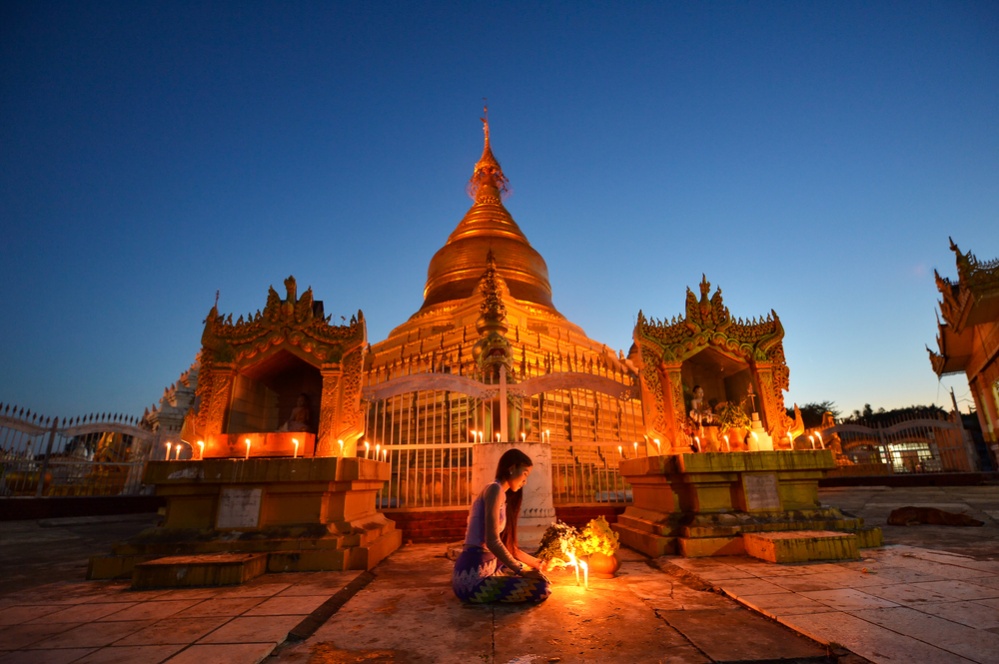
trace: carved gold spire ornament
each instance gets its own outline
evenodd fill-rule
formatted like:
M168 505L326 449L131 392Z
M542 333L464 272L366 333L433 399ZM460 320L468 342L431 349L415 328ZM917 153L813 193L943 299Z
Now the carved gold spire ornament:
M497 270L507 284L512 298L544 308L547 313L562 317L554 307L546 263L539 253L533 248L502 202L502 195L509 190L509 183L491 149L488 116L482 118L484 138L483 153L475 166L468 185L468 192L474 203L430 263L424 294L424 303L417 315L422 315L465 300L474 294L480 278L487 267L485 258L489 251L493 253Z

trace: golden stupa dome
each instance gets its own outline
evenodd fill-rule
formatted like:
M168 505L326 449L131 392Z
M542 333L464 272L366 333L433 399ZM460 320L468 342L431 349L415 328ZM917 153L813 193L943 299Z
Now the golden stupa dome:
M485 138L483 153L474 170L468 188L474 203L443 246L430 261L421 314L445 302L465 300L473 294L488 265L487 257L492 253L496 268L506 283L513 298L541 306L560 316L552 303L552 293L545 261L531 245L501 201L501 194L506 191L508 182L490 148L488 120L483 119Z

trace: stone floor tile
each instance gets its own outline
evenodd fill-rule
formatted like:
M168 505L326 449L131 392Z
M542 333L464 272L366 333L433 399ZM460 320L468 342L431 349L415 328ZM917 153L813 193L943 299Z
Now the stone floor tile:
M239 597L235 598L223 597L212 597L198 602L174 615L175 618L227 616L234 617L242 614L266 599L262 597Z
M992 629L999 628L999 600L996 600L995 606L991 607L978 601L961 601L929 602L910 607L924 613L937 616L977 629Z
M363 572L359 569L341 572L298 573L292 574L284 574L280 577L282 581L286 581L291 585L278 594L282 596L317 595L331 596L347 586Z
M808 610L812 612L826 612L836 610L816 600L794 593L779 593L777 594L751 595L743 595L739 597L739 601L744 604L769 615L774 615L778 613L783 613L785 609L803 609L796 612L809 612L803 610Z
M999 664L999 635L985 630L976 629L906 607L852 611L851 615L891 630L900 634L904 634L929 643L938 648L982 664Z
M114 645L125 646L165 645L172 644L189 644L195 642L207 634L225 624L231 618L225 617L194 617L190 618L170 618L157 621L116 641Z
M35 619L31 622L42 622L51 623L55 622L76 623L95 621L105 616L130 608L137 606L137 603L121 603L94 602L69 606Z
M696 570L692 571L696 576L707 581L715 582L736 579L754 579L758 577L743 570L727 566L724 567L714 568L708 571L704 571Z
M800 593L802 596L819 602L839 611L854 611L862 609L868 609L892 607L899 606L895 603L866 593L862 591L850 588Z
M323 595L285 596L282 595L268 598L245 612L244 615L249 616L278 615L290 615L295 614L304 616L311 613L329 598Z
M872 577L876 577L882 584L886 585L892 583L912 583L944 580L943 577L917 569L902 567L895 567L885 564L880 564L869 567L869 573Z
M842 644L854 653L878 663L918 664L969 664L974 661L900 634L847 613L834 612L830 613L782 616L779 621L820 642Z
M727 595L738 596L745 594L756 595L778 593L786 593L787 589L769 580L756 578L750 579L735 579L717 583L724 591Z
M592 586L590 591L570 587L554 594L542 605L530 607L496 607L493 612L495 621L493 661L500 662L528 661L527 652L534 656L529 659L539 662L552 661L574 662L600 661L612 653L614 661L625 662L641 661L644 653L667 651L677 662L704 663L706 659L686 638L661 618L664 614L688 613L688 611L650 611L647 605L634 595L608 584L599 588ZM452 597L443 597L442 604L449 612L462 612L462 606ZM718 618L719 610L708 610L703 612ZM466 661L472 660L473 651L468 651ZM449 637L453 642L461 633Z
M994 588L977 584L970 580L964 581L954 580L918 583L912 585L916 588L926 589L954 599L984 599L999 598L999 587Z
M6 626L19 624L30 621L61 610L63 608L50 605L11 605L0 609L0 626Z
M70 630L79 625L71 623L24 623L17 625L7 626L0 630L0 651L22 648L44 639L50 638L57 634Z
M275 582L270 580L260 583L254 583L266 577L259 577L248 583L239 586L235 586L226 589L225 597L229 598L244 597L267 597L276 595L288 589L292 585L286 582Z
M120 610L118 612L107 615L98 620L102 621L131 620L158 620L170 617L182 610L198 603L196 599L186 600L160 600L143 602Z
M233 618L215 630L200 639L198 643L202 644L245 643L267 643L276 644L285 640L289 631L299 623L305 616L250 616Z
M94 652L94 648L68 648L62 649L23 651L16 651L0 655L0 664L67 664L78 661L89 653Z
M836 590L842 588L839 583L828 581L821 575L808 575L810 576L787 577L768 577L761 580L770 584L784 592L812 592L819 591Z
M713 661L748 661L773 660L820 657L826 654L824 648L772 622L767 618L750 612L742 611L726 614L724 622L719 623L717 611L674 611L661 613L664 620L703 652ZM733 638L719 638L720 631L731 634ZM622 659L618 661L634 661L630 659Z
M74 664L160 664L184 648L186 644L173 644L171 645L136 646L111 646L98 649L79 660L74 661Z
M204 588L194 588L172 589L163 594L162 599L178 600L187 599L207 599L219 596L219 595L226 594L227 588L206 587Z
M939 602L954 601L954 598L938 592L930 588L926 588L911 584L893 584L880 586L864 587L863 592L898 604L907 605L930 602Z
M150 625L152 621L121 621L117 622L97 622L80 624L68 630L36 642L29 647L60 648L101 647L111 644L133 633Z
M240 662L261 662L274 650L274 644L254 643L243 643L239 644L231 644L209 645L196 644L165 661L169 664L234 664Z

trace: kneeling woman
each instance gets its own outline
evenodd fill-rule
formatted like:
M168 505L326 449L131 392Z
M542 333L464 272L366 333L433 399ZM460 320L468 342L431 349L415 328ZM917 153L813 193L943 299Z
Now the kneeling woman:
M540 561L517 547L517 526L523 495L523 489L533 465L530 457L515 448L503 453L498 464L494 482L486 486L473 502L469 515L464 547L455 565L452 582L455 595L463 601L473 603L508 602L542 602L551 594L550 583L542 573Z

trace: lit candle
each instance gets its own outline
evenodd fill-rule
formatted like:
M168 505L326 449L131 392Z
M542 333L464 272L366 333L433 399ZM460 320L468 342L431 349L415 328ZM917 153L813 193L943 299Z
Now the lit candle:
M383 460L387 462L388 451L387 447L382 450L383 458Z
M376 452L375 459L378 460L381 455L381 446L380 444L376 444L375 448Z
M728 434L723 435L726 445L726 451L731 452L730 440Z
M205 445L204 441L199 440L197 444L198 444L199 448L199 459L203 460L204 457L203 457Z
M588 564L584 561L580 560L579 563L582 567L584 578L584 589L588 591Z
M633 444L636 458L637 458L638 454L638 444L636 440Z
M339 450L340 452L340 456L343 457L344 453L344 442L342 439L338 439Z
M701 444L699 439L700 438L696 436L694 437L696 449L697 452L701 452Z
M550 445L550 430L548 430L546 429L544 433L545 433L546 443L547 441Z
M623 459L623 448L620 444L618 447L619 453L619 454Z
M657 448L657 454L661 454L661 443L660 439L654 439L654 443L656 444Z
M824 441L822 437L821 432L816 432L815 436L816 435L819 441L821 449L825 450Z
M810 434L808 438L810 442L810 447L813 451L815 448L815 441L814 436Z
M245 459L248 460L250 453L251 444L251 440L248 438L246 438L245 441L246 448L246 452Z
M172 443L168 442L166 444L166 453L165 460L169 460L172 447Z
M292 441L294 446L293 457L293 458L297 458L297 454L299 445L299 441L293 437Z
M369 442L365 441L364 443L365 451L365 457L366 459L370 458L370 446Z
M497 443L500 442L500 435L498 432L496 435L496 441Z
M522 442L526 442L526 432L521 432L521 436Z
M180 460L181 446L179 442L176 446L175 451L175 460Z

